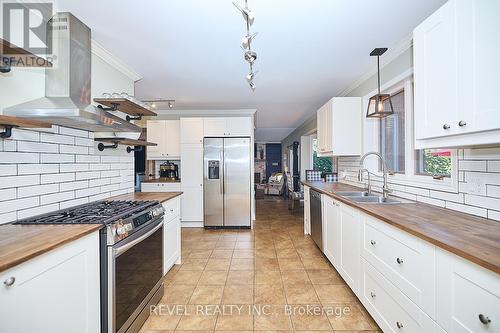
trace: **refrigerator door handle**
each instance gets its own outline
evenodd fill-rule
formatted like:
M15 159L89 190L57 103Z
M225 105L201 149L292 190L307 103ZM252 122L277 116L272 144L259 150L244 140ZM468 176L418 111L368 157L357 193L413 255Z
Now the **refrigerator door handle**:
M224 194L223 174L223 172L219 171L219 183L220 193L223 194ZM222 149L219 153L220 163L221 168L224 170L223 161L223 154Z

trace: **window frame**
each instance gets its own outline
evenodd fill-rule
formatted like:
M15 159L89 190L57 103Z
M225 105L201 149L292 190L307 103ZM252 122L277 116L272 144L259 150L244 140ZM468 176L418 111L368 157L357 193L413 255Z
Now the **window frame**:
M413 83L413 69L409 69L381 86L381 91L385 93L394 94L404 89L405 119L405 173L395 173L388 176L389 183L403 186L422 187L428 189L458 193L458 162L456 149L451 149L451 160L452 168L451 175L442 179L435 179L430 175L418 174L416 167L416 153L414 136ZM380 121L373 119L364 117L363 126L363 154L367 152L374 151L379 152L380 142ZM379 170L379 160L369 157L365 162L365 167L370 170L378 170L373 173L382 178L382 174ZM367 110L369 98L378 91L374 90L362 97L363 103L363 110Z

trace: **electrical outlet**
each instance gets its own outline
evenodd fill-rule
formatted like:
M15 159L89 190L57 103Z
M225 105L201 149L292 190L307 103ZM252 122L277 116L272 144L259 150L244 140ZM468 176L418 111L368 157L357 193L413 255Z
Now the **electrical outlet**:
M470 194L482 195L486 195L486 185L481 176L477 175L473 173L469 173L466 178L467 182L467 187L469 195Z

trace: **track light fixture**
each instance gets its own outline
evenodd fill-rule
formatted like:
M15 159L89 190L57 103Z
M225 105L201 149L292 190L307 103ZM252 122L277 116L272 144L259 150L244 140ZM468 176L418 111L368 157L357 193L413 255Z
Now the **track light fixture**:
M248 8L248 0L245 0L245 6L243 7L233 1L233 4L241 13L246 23L246 35L242 39L241 46L244 52L244 59L249 63L250 69L250 73L246 75L247 81L253 92L255 89L255 85L253 81L256 72L254 72L253 67L257 58L257 53L252 50L251 45L253 41L257 34L257 32L252 34L250 31L250 28L253 24L255 19L255 15L253 11Z
M151 108L155 109L160 108L158 109L163 109L162 107L162 103L167 103L168 108L173 108L173 103L176 101L172 99L155 99L153 100L143 100L143 102L149 104Z

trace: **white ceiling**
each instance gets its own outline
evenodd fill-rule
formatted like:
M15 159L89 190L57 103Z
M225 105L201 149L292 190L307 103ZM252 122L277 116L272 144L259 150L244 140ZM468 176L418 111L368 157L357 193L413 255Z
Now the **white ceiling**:
M243 19L230 0L67 0L58 2L59 9L70 11L92 28L93 38L126 63L144 78L136 84L136 96L146 99L155 98L176 99L176 109L230 109L257 108L257 140L279 141L310 116L324 103L351 84L374 65L374 59L367 55L374 47L393 47L413 30L415 26L446 1L438 0L249 0L249 7L255 11L256 19L252 30L259 32L253 47L258 54L256 69L260 72L255 80L257 87L255 93L250 90L244 78L248 71L239 43L246 30Z

